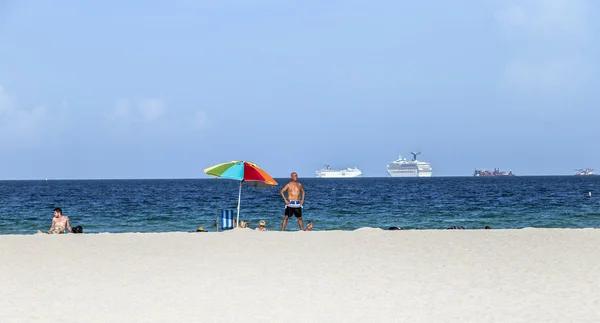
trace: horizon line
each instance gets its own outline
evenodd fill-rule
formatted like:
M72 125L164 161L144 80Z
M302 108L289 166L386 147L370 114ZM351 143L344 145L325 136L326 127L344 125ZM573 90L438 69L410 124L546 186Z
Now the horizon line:
M24 179L0 179L0 182L5 181L79 181L124 180L207 180L222 179L218 177L200 177L196 178L190 177L173 177L169 178L165 177L157 177L155 178L44 178L40 179L36 178ZM406 179L422 178L426 179L435 178L473 178L478 176L468 175L437 175L439 176L423 177L402 177L380 176L365 176L345 178L323 178L312 176L314 177L302 177L299 179L311 179L342 180L368 178L387 178L399 180ZM533 174L531 175L499 176L480 176L479 178L499 177L501 178L508 177L512 178L517 177L587 177L589 176L578 176L574 174ZM272 177L275 179L286 179L289 177ZM593 174L589 177L595 177ZM224 179L230 181L232 179Z

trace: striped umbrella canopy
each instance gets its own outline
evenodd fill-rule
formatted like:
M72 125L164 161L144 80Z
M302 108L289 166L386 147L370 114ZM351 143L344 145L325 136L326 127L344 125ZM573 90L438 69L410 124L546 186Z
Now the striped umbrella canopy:
M239 219L241 196L242 183L252 186L262 188L266 188L274 186L278 184L267 172L263 170L254 163L246 161L231 161L231 162L220 164L204 169L206 174L222 178L240 181L237 211L237 219L236 223L239 223Z

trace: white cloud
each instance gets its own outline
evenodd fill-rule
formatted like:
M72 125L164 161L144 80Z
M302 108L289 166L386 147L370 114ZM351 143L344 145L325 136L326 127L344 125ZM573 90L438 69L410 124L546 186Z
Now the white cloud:
M193 126L197 129L203 129L206 127L207 121L207 116L205 112L203 111L197 111L193 119Z
M161 118L166 114L167 108L166 103L159 99L145 99L141 100L136 104L132 104L129 99L119 99L116 103L112 111L107 115L107 119L112 122L127 122L125 123L141 121L150 122L155 121Z
M178 115L166 117L169 110L167 103L163 100L154 98L144 99L137 101L132 101L126 98L122 98L117 101L112 109L106 116L106 120L113 124L113 129L120 129L120 131L127 131L133 127L139 130L146 125L152 124L153 132L181 130L205 130L208 124L208 116L204 110L197 110L186 113L178 113ZM181 127L181 124L185 124L184 129L174 129Z
M570 38L573 37L583 36L589 32L589 22L587 11L589 4L589 0L522 0L520 1L504 1L503 3L508 5L496 11L495 16L497 22L509 32L518 33L522 35L524 31L527 34L549 38L553 38L566 36Z
M586 68L584 61L575 57L567 56L562 57L556 57L544 60L534 61L524 61L514 60L508 63L505 70L505 78L511 85L529 93L546 94L548 89L560 89L561 93L566 94L577 89L577 86L591 77L590 73Z
M40 128L47 119L47 109L42 106L37 106L31 109L25 109L19 108L14 99L9 94L5 92L2 86L0 86L0 143L9 144L16 144L30 142L34 139Z
M0 86L0 118L4 117L9 114L14 110L14 104L12 98L6 93L1 85Z
M131 119L132 115L130 104L128 99L119 99L115 105L114 109L111 112L107 117L110 121L129 120Z
M138 108L141 115L143 119L149 121L153 121L158 119L162 117L166 112L166 104L162 101L158 99L145 99L138 104Z
M574 89L581 88L590 78L588 58L586 54L587 43L591 38L591 30L588 9L591 0L515 0L502 2L502 6L495 12L495 18L511 48L511 55L506 61L503 78L503 85L514 90L522 91L529 94L556 95L566 94Z

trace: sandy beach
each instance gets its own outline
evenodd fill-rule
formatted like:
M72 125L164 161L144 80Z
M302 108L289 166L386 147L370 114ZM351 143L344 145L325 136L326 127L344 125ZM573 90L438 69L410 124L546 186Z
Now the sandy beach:
M154 233L39 235L0 235L0 322L8 322L518 322L596 322L600 320L600 274L600 230L588 229L454 230L426 230L392 231L365 228L354 231L261 232L242 229L218 233Z

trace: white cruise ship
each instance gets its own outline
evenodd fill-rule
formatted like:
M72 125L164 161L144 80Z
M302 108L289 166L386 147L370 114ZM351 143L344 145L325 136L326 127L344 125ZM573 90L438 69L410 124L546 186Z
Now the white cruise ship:
M355 167L353 168L348 168L340 170L335 170L331 169L329 165L325 165L325 168L316 171L315 176L319 178L347 178L358 177L362 176L362 171Z
M400 156L396 161L394 161L387 165L387 171L391 177L432 177L432 169L430 163L422 161L417 160L417 156L421 153L412 153L413 158L410 162Z

